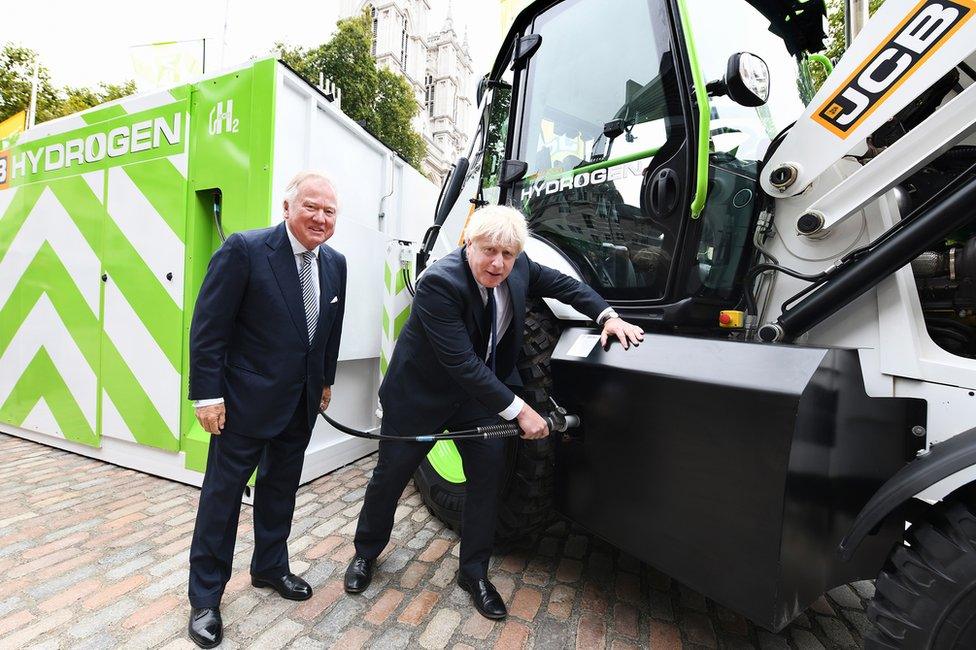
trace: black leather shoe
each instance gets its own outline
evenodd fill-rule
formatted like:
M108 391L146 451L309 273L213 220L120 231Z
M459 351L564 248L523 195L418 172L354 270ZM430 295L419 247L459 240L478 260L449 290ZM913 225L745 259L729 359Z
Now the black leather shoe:
M188 632L191 639L196 645L202 648L214 648L222 642L222 621L219 608L192 608L188 626Z
M298 601L303 601L309 599L312 595L312 589L308 583L301 578L291 573L287 573L279 577L274 578L265 576L251 575L251 582L253 587L271 587L280 594L283 598Z
M487 618L495 620L502 619L507 616L507 609L502 599L493 585L487 578L471 579L459 575L457 584L471 595L474 606L481 615Z
M357 555L351 561L345 573L344 582L345 592L353 594L360 593L368 587L371 581L374 561Z

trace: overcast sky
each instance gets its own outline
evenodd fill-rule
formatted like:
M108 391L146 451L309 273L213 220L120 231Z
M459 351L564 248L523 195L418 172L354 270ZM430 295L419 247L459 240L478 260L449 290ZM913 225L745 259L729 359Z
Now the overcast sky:
M301 45L316 45L326 41L334 30L339 10L339 0L275 0L269 3L250 0L164 0L156 3L128 0L18 0L4 3L0 25L0 44L10 41L37 50L57 85L94 86L100 81L117 82L134 77L129 46L156 42L207 38L207 71L246 61L251 57L268 53L275 41ZM453 0L452 9L455 29L462 39L467 26L474 67L474 79L487 72L501 37L498 4L491 1ZM440 29L448 9L448 0L432 0L428 28ZM227 10L226 48L223 52L225 6Z

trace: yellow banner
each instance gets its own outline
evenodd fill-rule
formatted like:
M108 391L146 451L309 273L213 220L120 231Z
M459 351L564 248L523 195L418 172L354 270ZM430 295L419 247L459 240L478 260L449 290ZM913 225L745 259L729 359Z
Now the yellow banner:
M501 7L500 15L501 21L501 29L503 34L507 33L515 18L521 10L525 8L533 0L499 0Z
M0 123L0 139L7 138L17 133L24 131L26 127L26 121L27 111L22 111L13 115Z

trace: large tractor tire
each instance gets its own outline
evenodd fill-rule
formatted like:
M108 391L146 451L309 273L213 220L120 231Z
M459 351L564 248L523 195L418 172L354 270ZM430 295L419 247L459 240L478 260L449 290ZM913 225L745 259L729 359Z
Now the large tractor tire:
M504 544L539 531L551 521L554 474L554 435L541 440L529 441L516 437L507 439L506 465L500 498L496 531L496 542ZM549 412L549 396L552 383L550 361L559 333L556 319L542 301L530 303L526 316L523 346L518 364L524 387L521 395L529 405L541 413ZM453 442L443 441L437 443L414 475L415 484L431 514L459 532L465 493L465 482L460 456Z
M960 648L976 648L976 507L965 502L950 500L934 505L924 519L912 525L906 532L906 543L896 546L876 582L876 594L868 609L868 616L875 627L865 638L865 647L875 649L884 648L945 650Z

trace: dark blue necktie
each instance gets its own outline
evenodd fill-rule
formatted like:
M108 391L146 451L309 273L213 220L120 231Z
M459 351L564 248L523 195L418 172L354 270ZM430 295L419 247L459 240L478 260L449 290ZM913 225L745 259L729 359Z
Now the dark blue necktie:
M496 370L496 352L497 342L496 305L493 288L486 288L487 296L486 310L490 324L490 351L488 365L494 374Z

